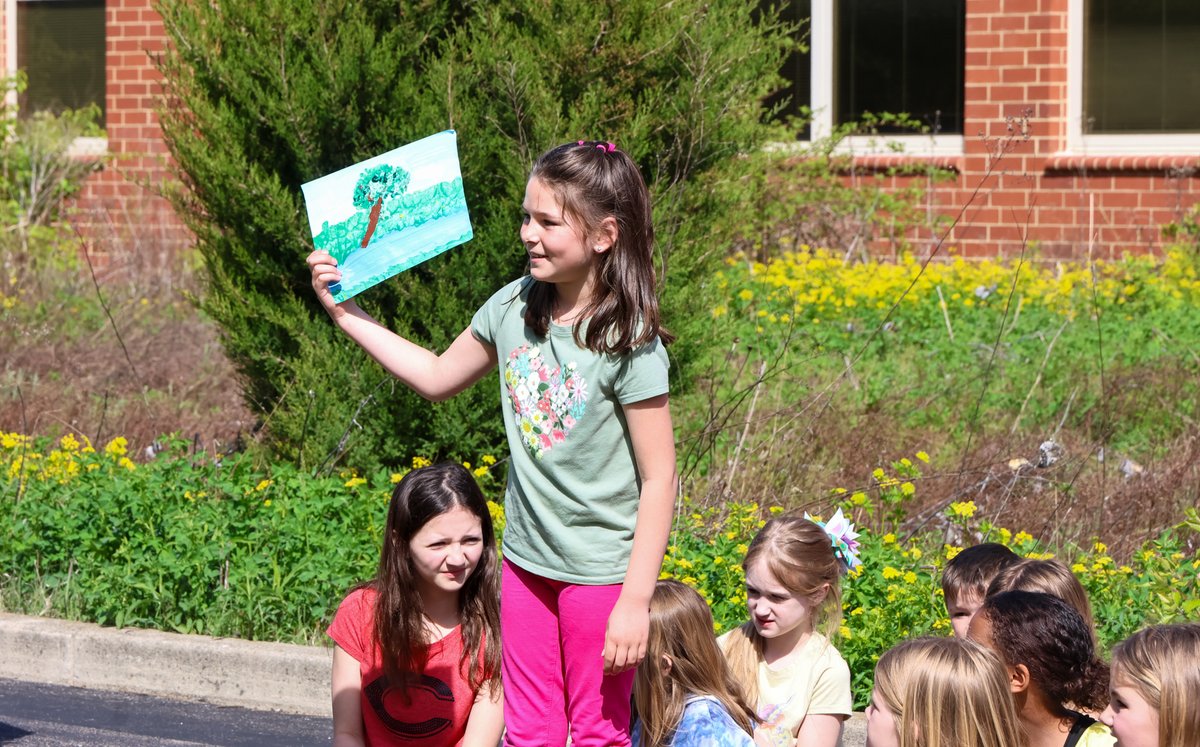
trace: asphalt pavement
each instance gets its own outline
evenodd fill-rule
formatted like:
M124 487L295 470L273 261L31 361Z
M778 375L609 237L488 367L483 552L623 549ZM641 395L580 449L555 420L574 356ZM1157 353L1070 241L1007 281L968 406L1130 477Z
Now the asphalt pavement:
M110 747L220 746L225 747L300 747L331 744L332 724L330 718L298 715L169 699L138 694L108 692L0 678L0 744L22 747L65 747L69 746Z

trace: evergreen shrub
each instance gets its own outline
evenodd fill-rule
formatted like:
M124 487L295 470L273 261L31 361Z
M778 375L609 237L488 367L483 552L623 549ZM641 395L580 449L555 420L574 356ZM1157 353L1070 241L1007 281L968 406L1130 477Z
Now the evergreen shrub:
M262 415L273 452L309 468L348 464L372 470L410 453L457 457L490 449L502 441L493 379L489 378L449 402L430 406L395 382L334 328L316 303L303 257L312 249L299 184L444 128L458 130L463 179L476 239L363 294L360 304L389 327L433 349L445 349L490 294L523 271L526 259L516 235L526 176L534 158L550 145L581 138L611 139L639 163L653 194L667 318L685 341L675 347L676 371L685 370L690 351L685 328L698 309L707 308L702 287L723 247L720 217L739 209L740 192L730 189L752 164L741 157L774 137L760 101L779 86L779 65L794 42L774 14L734 0L595 4L578 0L538 3L414 3L290 1L232 5L163 0L158 5L172 42L158 61L165 78L161 122L183 186L168 191L197 237L209 284L201 305L223 329L226 350L240 373L247 401Z

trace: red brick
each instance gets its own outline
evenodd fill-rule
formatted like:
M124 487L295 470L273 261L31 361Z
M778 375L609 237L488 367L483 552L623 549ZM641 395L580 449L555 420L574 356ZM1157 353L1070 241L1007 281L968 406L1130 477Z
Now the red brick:
M1005 48L1010 49L1022 48L1028 50L1038 47L1038 34L1035 32L1015 31L1004 34L1003 39L1003 44Z
M966 15L990 14L1002 12L1003 0L967 0L966 7Z
M1021 66L1025 65L1025 50L998 50L990 52L988 62L989 65L998 66Z
M1039 0L1004 0L1003 5L1003 12L1007 14L1033 14L1039 12Z
M1039 46L1047 48L1061 48L1065 49L1068 41L1066 31L1050 31L1048 32L1040 32L1039 36L1040 42Z
M1026 28L1026 22L1024 17L1011 15L996 15L991 17L989 26L992 31L1015 30Z
M994 67L974 67L966 70L964 80L965 85L983 85L1000 82L1002 69Z
M1027 67L1011 67L1009 68L1003 68L1001 77L1004 83L1014 84L1021 83L1030 83L1036 81L1038 74L1037 68Z
M1028 99L1025 88L1021 86L999 85L994 85L989 88L989 96L992 101L1000 103L1017 103L1023 106L1027 105Z
M1062 20L1060 16L1046 13L1041 13L1029 16L1027 20L1027 28L1031 30L1056 30L1062 27Z

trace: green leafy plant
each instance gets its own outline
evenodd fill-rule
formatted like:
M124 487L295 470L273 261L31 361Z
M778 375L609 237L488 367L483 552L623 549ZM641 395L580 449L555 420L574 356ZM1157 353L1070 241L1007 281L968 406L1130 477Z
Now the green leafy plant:
M730 211L731 201L717 186L749 168L739 155L758 150L774 131L762 122L759 100L778 86L780 62L792 42L774 16L743 2L631 2L605 6L587 2L462 4L434 1L406 11L384 2L276 2L239 6L164 0L159 6L172 41L160 62L169 102L159 115L183 185L172 196L197 238L209 281L202 308L223 328L227 353L245 381L246 400L269 422L268 443L275 455L318 469L347 464L371 470L413 452L458 456L493 447L502 440L493 384L486 382L434 408L392 381L332 328L314 300L303 259L311 245L300 201L299 184L449 126L459 131L463 179L476 237L466 249L447 253L364 295L364 307L392 329L435 350L449 346L487 296L524 267L515 217L531 162L546 147L584 137L612 139L638 162L655 199L655 225L665 276L667 317L685 324L700 296L693 287L716 262L713 217ZM676 347L677 371L687 365L687 342Z

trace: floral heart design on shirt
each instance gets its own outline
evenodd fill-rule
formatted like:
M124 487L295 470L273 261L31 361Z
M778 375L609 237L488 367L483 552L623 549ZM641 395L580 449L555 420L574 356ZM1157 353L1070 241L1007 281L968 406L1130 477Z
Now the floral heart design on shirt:
M571 362L562 368L550 366L543 357L539 348L523 345L510 352L505 367L504 378L522 442L535 459L540 459L555 446L565 442L568 434L584 414L588 395L586 379L577 371L576 362Z

